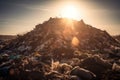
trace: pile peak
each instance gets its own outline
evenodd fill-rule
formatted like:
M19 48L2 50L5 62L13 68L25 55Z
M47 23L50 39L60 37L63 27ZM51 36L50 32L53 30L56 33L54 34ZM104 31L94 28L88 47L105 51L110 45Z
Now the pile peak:
M100 51L106 49L111 49L111 45L114 46L118 46L118 45L117 41L110 36L107 32L101 30L86 24L85 24L83 20L78 21L76 20L64 18L54 18L50 17L48 21L46 21L41 24L36 25L36 27L31 31L21 36L19 36L15 39L9 44L7 45L3 48L2 49L3 52L9 51L9 53L17 53L30 54L36 52L36 51L42 53L67 53L71 53L75 50L86 51ZM62 48L62 52L61 51ZM69 51L67 52L65 51Z

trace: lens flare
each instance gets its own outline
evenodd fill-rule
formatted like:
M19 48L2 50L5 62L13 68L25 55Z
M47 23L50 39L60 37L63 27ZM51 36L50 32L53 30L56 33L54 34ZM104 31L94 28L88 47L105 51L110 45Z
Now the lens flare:
M79 41L77 37L73 37L72 42L73 47L74 46L78 46L79 45Z

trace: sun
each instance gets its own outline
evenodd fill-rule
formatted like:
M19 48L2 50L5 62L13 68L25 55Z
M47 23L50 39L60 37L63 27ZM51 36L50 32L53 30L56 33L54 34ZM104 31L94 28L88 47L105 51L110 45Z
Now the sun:
M77 19L78 17L78 11L76 7L72 5L70 5L63 7L63 8L61 12L61 16L67 18Z

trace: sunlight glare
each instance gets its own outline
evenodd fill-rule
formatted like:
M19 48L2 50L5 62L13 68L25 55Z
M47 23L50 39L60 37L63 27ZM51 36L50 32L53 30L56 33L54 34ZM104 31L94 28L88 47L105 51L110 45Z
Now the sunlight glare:
M61 12L61 16L66 18L77 19L78 17L78 11L76 7L72 5L67 5L69 6L65 6Z

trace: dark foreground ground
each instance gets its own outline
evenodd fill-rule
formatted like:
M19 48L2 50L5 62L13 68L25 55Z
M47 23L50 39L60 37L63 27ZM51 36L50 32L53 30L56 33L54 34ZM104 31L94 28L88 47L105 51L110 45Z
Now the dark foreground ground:
M75 58L71 58L71 60L68 56L65 60L64 55L58 62L57 58L55 61L51 56L45 55L40 55L39 53L35 53L31 55L27 56L19 55L8 55L6 54L0 55L0 80L120 80L120 67L118 64L114 63L112 65L112 62L103 60L100 56L96 55L92 56L89 54L84 53L79 54L79 52L76 52L73 56L73 57L78 56Z

